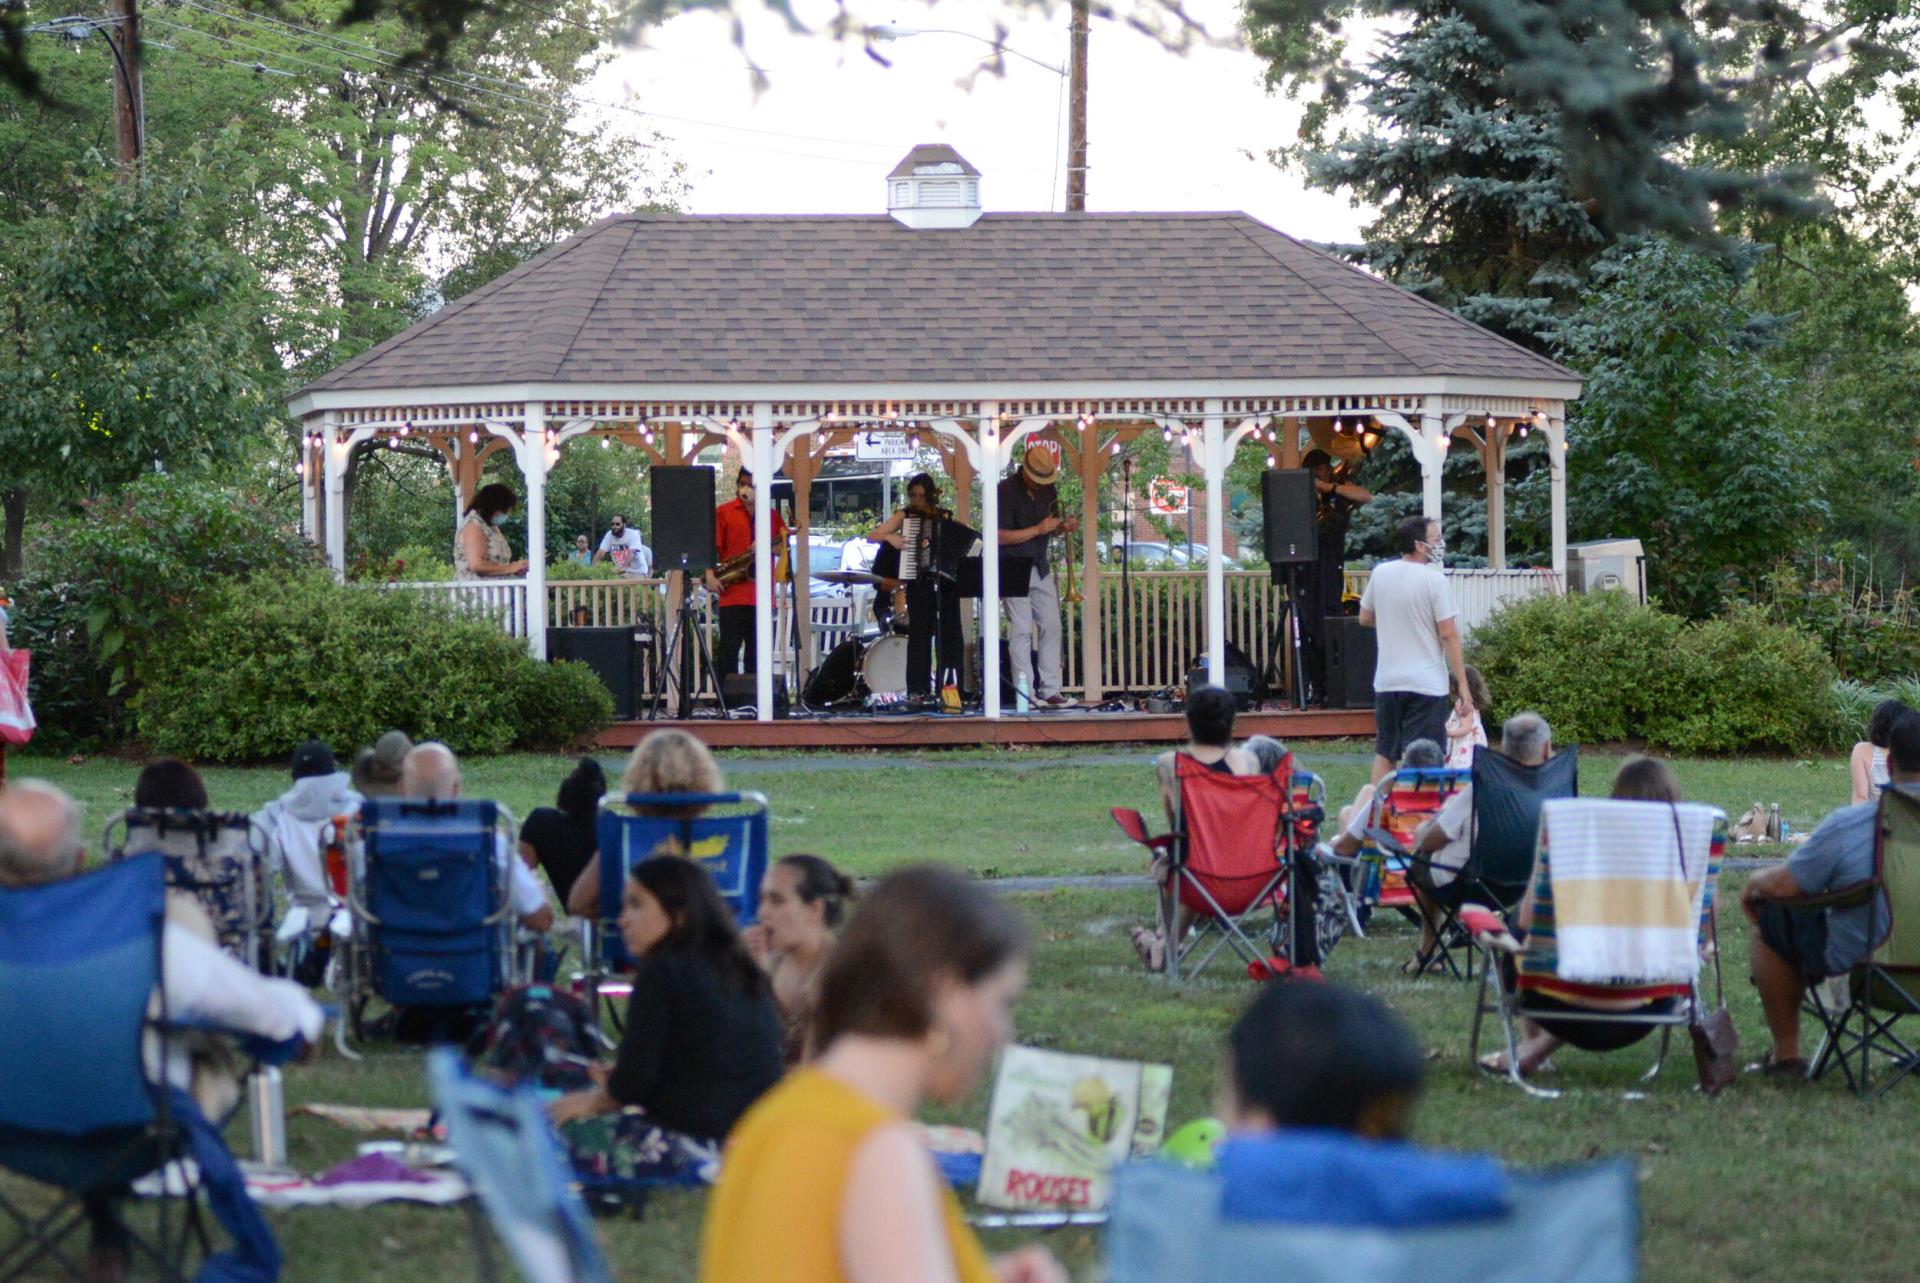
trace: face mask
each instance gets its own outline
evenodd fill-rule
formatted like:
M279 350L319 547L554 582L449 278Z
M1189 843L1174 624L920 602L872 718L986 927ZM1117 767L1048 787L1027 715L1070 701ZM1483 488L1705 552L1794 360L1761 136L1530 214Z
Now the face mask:
M491 524L498 527L503 525L507 514L502 513L494 515L491 519Z
M1438 540L1429 544L1429 561L1433 564L1439 564L1443 562L1446 549L1444 540Z

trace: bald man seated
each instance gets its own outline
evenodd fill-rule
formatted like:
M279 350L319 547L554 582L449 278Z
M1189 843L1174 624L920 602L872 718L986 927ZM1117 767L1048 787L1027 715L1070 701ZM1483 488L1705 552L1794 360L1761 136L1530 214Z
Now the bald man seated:
M262 977L222 951L211 941L169 916L163 935L161 984L169 1017L177 1023L202 1025L282 1042L298 1037L309 1042L319 1037L324 1013L301 987L287 980ZM82 816L79 806L61 790L40 780L24 779L0 791L0 887L19 888L45 885L69 879L83 870ZM111 1198L91 1195L85 1204L93 1236L87 1264L89 1279L124 1279L128 1262L128 1238ZM163 1058L149 1052L148 1076L192 1092L206 1104L206 1084L196 1081L192 1050L180 1040L171 1040ZM49 1036L58 1030L0 1030L0 1046L15 1038ZM238 1093L233 1092L226 1107L208 1115L217 1124L223 1121Z
M462 778L457 757L445 744L427 741L415 747L403 759L399 794L404 798L425 801L452 802L461 796ZM555 916L542 886L524 860L517 857L512 843L502 834L497 847L498 859L509 874L513 907L520 925L530 931L543 933L552 927Z

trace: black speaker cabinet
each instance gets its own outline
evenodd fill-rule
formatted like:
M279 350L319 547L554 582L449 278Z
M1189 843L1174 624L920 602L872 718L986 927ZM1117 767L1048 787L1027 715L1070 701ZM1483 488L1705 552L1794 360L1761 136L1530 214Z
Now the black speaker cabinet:
M730 710L755 707L757 695L757 675L753 673L734 673L725 675L721 680L721 698L724 709ZM784 682L777 675L773 684L774 719L779 720L787 719L789 712L787 694Z
M1317 562L1319 556L1316 521L1317 498L1311 471L1306 469L1269 469L1262 473L1262 492L1264 551L1270 566Z
M1351 616L1341 615L1324 618L1322 636L1325 649L1327 684L1326 699L1329 707L1370 708L1375 704L1372 682L1377 656L1375 632Z
M550 660L573 660L585 663L599 678L613 697L614 717L631 721L640 715L642 685L638 671L642 647L636 643L635 629L631 627L555 627L547 629L547 652Z
M1237 709L1243 712L1254 710L1269 694L1264 677L1242 650L1230 642L1225 647L1225 672L1223 681L1214 682L1208 671L1207 656L1197 656L1189 666L1186 682L1189 693L1199 687L1211 684L1222 686L1234 697Z
M653 540L656 573L679 570L698 575L715 565L715 468L708 466L656 466L650 470Z

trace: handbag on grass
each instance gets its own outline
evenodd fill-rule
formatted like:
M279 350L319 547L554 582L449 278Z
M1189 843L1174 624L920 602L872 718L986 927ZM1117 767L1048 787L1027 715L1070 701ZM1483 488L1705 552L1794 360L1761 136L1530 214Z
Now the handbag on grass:
M1710 1010L1702 1010L1698 986L1695 991L1689 1028L1701 1092L1709 1096L1716 1095L1739 1075L1737 1056L1739 1045L1738 1033L1726 1004L1717 933L1717 903L1707 922L1709 942L1713 957L1716 991L1716 1006ZM1686 876L1684 840L1680 829L1678 812L1675 806L1673 817L1683 877Z

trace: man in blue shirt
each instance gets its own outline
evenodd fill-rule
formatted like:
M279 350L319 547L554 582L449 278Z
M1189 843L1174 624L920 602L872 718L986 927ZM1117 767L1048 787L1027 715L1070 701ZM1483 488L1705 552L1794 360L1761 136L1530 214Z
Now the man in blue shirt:
M1799 1046L1800 1007L1808 985L1847 973L1866 960L1891 927L1884 891L1830 907L1808 907L1795 903L1860 886L1874 878L1878 801L1846 806L1832 813L1784 863L1755 874L1743 888L1739 902L1756 929L1750 948L1753 982L1759 991L1773 1046L1751 1070L1773 1076L1804 1078L1807 1067ZM1897 720L1889 737L1888 772L1893 784L1920 784L1920 715L1910 713Z

